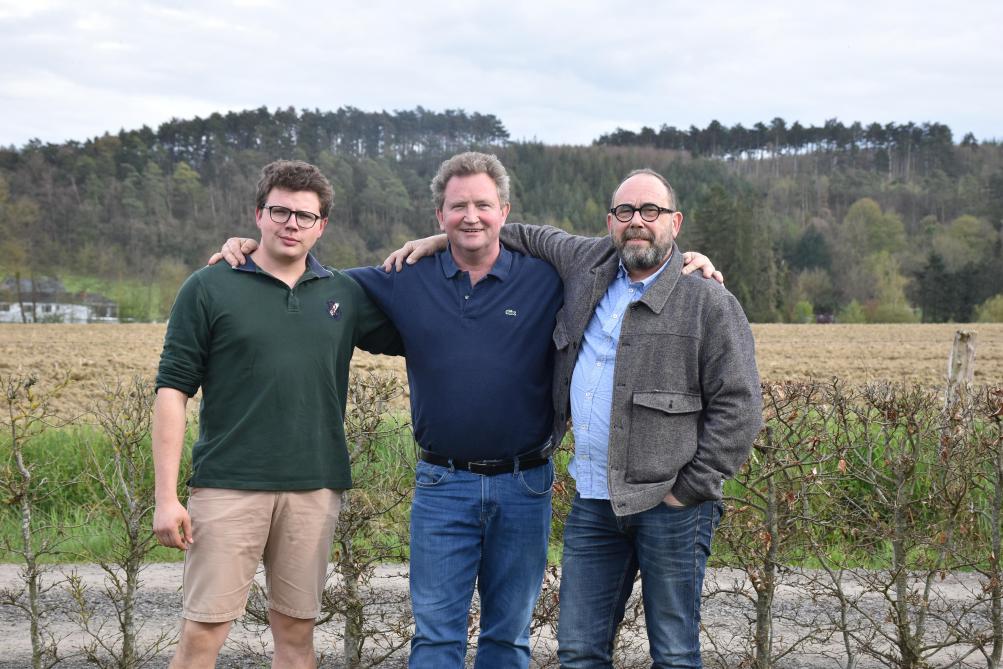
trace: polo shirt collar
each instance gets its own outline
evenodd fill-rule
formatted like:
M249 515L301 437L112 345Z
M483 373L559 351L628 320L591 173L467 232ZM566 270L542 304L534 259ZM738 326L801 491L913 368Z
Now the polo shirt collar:
M308 253L306 264L307 269L300 281L310 278L328 278L334 276L332 272L324 267L311 253ZM257 265L249 255L245 257L245 264L236 266L233 270L255 273L266 273Z
M308 253L307 258L307 267L308 271L312 271L317 278L329 278L334 276L333 272L324 267L311 253Z
M514 259L514 255L502 245L500 245L500 252L498 257L492 267L486 275L493 276L502 281L506 280L511 273ZM456 264L452 256L450 246L447 242L447 248L437 254L439 258L439 262L445 278L449 279L453 278L462 271Z

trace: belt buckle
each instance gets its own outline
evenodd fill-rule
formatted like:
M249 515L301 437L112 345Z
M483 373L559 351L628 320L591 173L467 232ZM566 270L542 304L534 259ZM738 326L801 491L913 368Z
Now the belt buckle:
M467 461L467 470L476 473L474 468L482 469L484 475L490 475L494 469L504 465L506 462L510 462L509 460L501 459L489 459L491 460Z
M475 468L487 467L489 468L497 464L500 460L481 460L479 461L468 461L466 464L466 469L473 473Z

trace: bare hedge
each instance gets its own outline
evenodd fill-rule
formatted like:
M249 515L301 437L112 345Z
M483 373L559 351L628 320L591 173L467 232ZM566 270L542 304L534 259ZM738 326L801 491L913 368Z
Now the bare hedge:
M968 387L946 399L942 390L883 383L856 387L835 380L765 384L765 426L745 467L725 487L727 511L715 537L712 570L704 587L705 610L719 604L735 612L730 624L704 623L704 655L707 666L766 668L818 666L819 657L833 667L883 666L904 669L962 666L1000 668L1003 651L1003 575L1000 564L1003 493L1003 386ZM336 537L331 583L318 624L339 631L341 663L349 667L378 666L404 657L412 626L406 590L380 583L376 567L387 562L407 562L407 527L414 453L408 425L388 413L388 404L403 389L391 377L365 376L354 379L347 428L357 488L348 494ZM105 491L108 510L123 522L121 560L104 561L117 618L106 627L81 607L75 612L84 631L104 630L88 648L90 663L133 668L149 663L173 639L158 635L150 648L138 642L130 605L139 587L137 560L149 549L149 492L135 468L150 464L135 448L148 434L148 399L136 381L115 386L95 411L100 426L118 445L122 460L73 474L98 478ZM60 663L59 641L46 635L37 546L49 551L50 528L31 512L32 503L72 481L36 480L26 445L46 428L46 404L33 380L9 374L0 378L7 397L2 418L0 490L12 501L5 512L20 515L23 533L3 540L26 562L24 589L0 594L0 604L19 608L30 617L36 668ZM556 666L554 639L559 608L557 566L550 568L532 623L535 666ZM640 600L632 602L618 641L618 666L648 666ZM561 466L554 497L554 546L558 546L574 486ZM245 625L263 625L265 611L259 593L253 593ZM958 573L966 575L969 587L947 587ZM792 607L782 592L798 592L802 604ZM471 641L477 638L476 602L470 624ZM125 402L133 411L114 411ZM61 586L73 593L73 579Z

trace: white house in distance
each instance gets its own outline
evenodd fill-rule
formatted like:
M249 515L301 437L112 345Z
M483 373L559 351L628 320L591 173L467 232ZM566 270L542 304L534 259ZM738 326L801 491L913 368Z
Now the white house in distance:
M109 322L118 322L118 304L101 295L87 292L68 293L58 279L43 277L34 280L28 279L20 279L20 292L15 278L7 278L0 285L0 323L45 322L80 323Z

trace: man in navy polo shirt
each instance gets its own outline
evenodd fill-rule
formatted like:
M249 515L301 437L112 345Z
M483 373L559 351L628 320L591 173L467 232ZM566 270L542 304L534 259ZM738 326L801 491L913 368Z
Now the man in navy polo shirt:
M528 667L530 619L545 571L550 524L553 471L549 435L554 412L550 400L553 351L550 335L563 296L557 272L545 262L503 249L497 236L510 210L508 173L495 156L465 152L444 162L432 182L437 218L450 243L447 249L400 272L386 273L380 268L364 268L349 272L396 325L405 342L415 437L421 447L411 519L411 593L416 629L411 648L410 667L463 667L466 646L468 614L475 582L482 602L476 667Z

